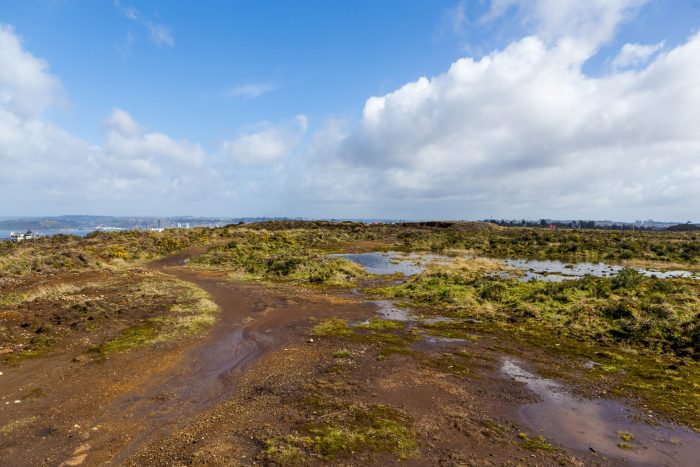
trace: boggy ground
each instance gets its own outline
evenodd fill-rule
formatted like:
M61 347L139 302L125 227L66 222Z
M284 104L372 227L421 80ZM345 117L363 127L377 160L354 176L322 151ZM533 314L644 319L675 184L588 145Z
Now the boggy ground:
M356 265L324 256L328 252L404 247L408 250L477 249L481 252L535 249L545 241L551 254L570 250L564 239L615 259L639 251L638 258L656 257L697 266L697 239L674 233L667 249L664 236L638 236L570 233L560 235L520 230L513 234L490 226L454 231L392 226L365 227L354 224L278 224L218 229L168 237L134 234L63 240L72 250L67 257L46 240L35 248L13 246L0 265L0 347L0 465L100 465L108 462L129 465L308 465L406 464L413 465L619 465L627 451L640 452L633 433L620 433L619 452L606 457L585 447L572 450L542 437L522 419L521 404L538 401L537 394L502 373L503 357L516 357L530 370L570 383L572 393L592 397L611 393L637 357L617 362L616 343L601 339L607 347L602 356L554 335L546 339L518 318L512 326L469 316L463 306L471 289L454 289L422 303L426 295L389 294L423 307L426 315L447 315L457 320L416 325L376 319L376 307L346 287L359 281L371 291L392 284L369 278ZM667 384L682 388L694 408L697 392L676 365L698 366L686 355L672 361L662 354L642 356L666 369L645 385ZM642 406L651 389L639 386L618 394ZM485 294L487 312L508 302ZM695 421L693 413L682 416L669 409L667 417ZM535 308L525 317L534 322L545 317ZM147 263L184 247L191 249L159 261ZM597 361L582 369L592 352ZM679 304L694 304L679 293ZM690 282L681 292L692 298ZM507 283L516 292L520 285Z
M65 462L76 464L87 460L92 465L112 460L121 461L144 440L167 431L171 425L184 421L231 395L240 371L261 355L291 340L305 329L310 316L323 316L330 309L342 315L345 309L356 304L320 293L296 290L288 287L277 288L251 283L231 283L212 273L196 273L182 269L167 271L167 275L191 281L207 291L221 309L217 322L202 339L188 338L178 341L146 341L146 346L134 345L132 329L142 330L141 324L130 328L115 339L96 346L67 347L45 356L18 362L8 361L2 368L0 422L0 463L8 465L58 464ZM129 349L114 348L113 342L131 345ZM132 277L139 284L142 278Z
M516 427L509 421L503 403L529 400L526 391L462 367L454 372L439 356L419 358L399 351L411 340L390 339L384 329L370 330L369 339L344 341L317 335L327 318L361 321L375 314L372 307L350 296L294 286L231 282L218 273L167 267L165 273L192 282L208 292L221 309L219 319L204 338L137 348L105 357L89 348L67 346L53 353L3 366L0 457L2 465L98 465L108 461L136 465L160 465L184 462L228 465L232 463L324 464L330 461L380 464L399 461L414 465L464 463L478 458L499 465L513 465L523 461L552 464L571 460L565 452L524 449ZM307 441L308 436L321 436L321 441Z

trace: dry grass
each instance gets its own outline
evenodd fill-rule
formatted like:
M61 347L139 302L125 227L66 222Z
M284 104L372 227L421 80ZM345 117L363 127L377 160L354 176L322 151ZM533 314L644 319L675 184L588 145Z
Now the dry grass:
M14 306L39 299L56 299L72 295L78 293L82 288L71 284L57 284L49 286L41 286L26 292L12 292L0 293L0 305L9 306Z
M427 269L431 272L460 273L483 273L501 271L505 270L506 266L502 260L482 257L467 257L459 256L446 260L437 260L430 263Z

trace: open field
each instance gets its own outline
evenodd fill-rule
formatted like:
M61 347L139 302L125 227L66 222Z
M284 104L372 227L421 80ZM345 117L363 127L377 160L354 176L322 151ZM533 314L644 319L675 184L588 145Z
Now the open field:
M317 222L273 222L161 232L94 233L84 238L60 236L19 243L0 243L0 465L98 465L108 462L129 465L360 465L617 465L627 463L684 465L700 452L700 282L694 275L700 268L700 234L693 232L584 231L505 228L483 223L446 223L397 225ZM620 266L609 274L563 277L509 267L508 259L561 260L571 272L580 261ZM358 259L384 262L387 273L374 273ZM411 276L391 268L410 264ZM687 273L686 277L664 277L670 270ZM588 427L579 413L599 424Z

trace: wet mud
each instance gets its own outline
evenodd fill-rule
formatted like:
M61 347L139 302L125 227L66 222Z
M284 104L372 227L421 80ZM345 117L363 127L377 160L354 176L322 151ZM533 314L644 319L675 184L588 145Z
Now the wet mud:
M500 369L509 378L523 384L539 397L542 401L521 406L518 411L522 420L528 428L563 447L576 451L598 453L615 461L631 465L655 466L660 465L687 466L696 465L700 456L700 434L676 426L655 422L650 415L636 412L617 401L601 399L591 400L574 396L562 385L556 381L540 377L524 368L522 363L512 358L504 358Z

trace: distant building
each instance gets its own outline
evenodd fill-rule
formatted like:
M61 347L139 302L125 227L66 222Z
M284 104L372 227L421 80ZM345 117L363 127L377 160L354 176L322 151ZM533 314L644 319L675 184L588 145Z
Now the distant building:
M11 232L10 236L10 240L13 241L18 242L26 240L31 240L39 237L39 235L35 233L30 230L27 230L27 231L23 233L19 233Z

